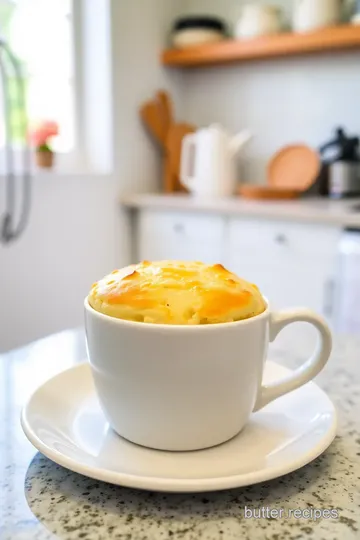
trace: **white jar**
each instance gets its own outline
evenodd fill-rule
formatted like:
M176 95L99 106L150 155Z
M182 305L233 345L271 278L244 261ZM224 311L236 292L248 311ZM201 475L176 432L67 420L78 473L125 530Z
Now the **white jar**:
M248 4L243 7L241 16L236 25L235 32L235 36L240 39L247 39L267 35L275 34L280 32L282 28L281 12L280 8L276 6L253 4Z
M344 0L295 0L295 4L293 16L293 29L297 32L305 32L336 25L341 22L344 5Z

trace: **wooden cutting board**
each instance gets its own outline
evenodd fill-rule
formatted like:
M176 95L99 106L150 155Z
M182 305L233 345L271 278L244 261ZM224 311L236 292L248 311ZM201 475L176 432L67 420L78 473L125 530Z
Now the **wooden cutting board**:
M289 145L279 150L270 161L268 167L268 182L269 186L304 191L308 190L315 182L320 172L321 166L321 159L319 155L316 151L304 144L297 144L293 145Z
M181 165L182 143L184 137L188 134L192 133L197 129L193 125L185 123L171 125L168 134L166 144L166 149L168 165L167 174L165 181L165 191L169 193L174 191L189 192L181 183L180 174Z
M279 188L268 186L258 186L249 184L240 186L238 190L238 194L247 199L260 200L290 200L297 199L303 193L299 190L290 189L284 188Z

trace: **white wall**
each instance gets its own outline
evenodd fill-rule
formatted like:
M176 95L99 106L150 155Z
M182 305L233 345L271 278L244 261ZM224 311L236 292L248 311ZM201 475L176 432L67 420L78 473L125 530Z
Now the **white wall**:
M316 55L307 57L253 62L248 64L190 70L186 71L184 84L186 88L184 109L187 120L201 126L217 121L233 132L248 127L256 136L245 152L239 177L248 182L264 182L266 177L266 164L269 158L278 148L289 143L304 142L317 147L331 138L335 127L342 124L349 132L360 133L360 108L359 104L360 86L360 52L343 52L338 54ZM211 13L222 17L232 25L240 12L241 0L185 0L183 12L188 13ZM282 5L288 14L292 4L287 0L278 0L277 4Z
M271 1L267 0L182 0L182 14L212 14L224 18L229 24L231 29L241 11L243 4L250 4L252 3L278 5L282 7L284 14L285 24L289 27L291 20L292 8L296 0L275 0ZM344 18L353 12L353 7L356 1L357 0L345 0Z
M113 84L115 138L116 153L115 157L116 169L122 173L121 191L152 191L161 189L161 164L158 151L141 124L139 117L139 107L145 101L152 98L159 87L169 90L175 102L175 113L181 118L183 90L181 71L164 69L160 63L160 55L173 20L181 7L181 2L173 0L156 0L146 1L140 0L124 1L112 0L113 64L114 79Z
M82 301L93 281L115 266L117 261L116 242L117 211L116 200L118 188L113 179L104 177L88 177L76 176L72 177L42 176L34 180L33 206L30 224L23 237L17 242L9 246L0 246L0 352L62 329L81 325L83 312Z
M112 95L114 174L107 176L72 176L44 175L34 180L34 199L30 226L19 242L9 247L0 246L0 352L20 345L50 333L82 325L83 319L83 299L92 283L114 268L129 263L130 252L128 216L119 208L119 196L126 191L148 191L160 188L160 157L138 120L138 108L143 100L150 98L156 89L165 87L172 91L180 114L181 74L168 74L160 67L159 54L163 46L166 33L180 3L162 0L123 2L119 0L112 0ZM0 177L0 215L4 204L4 194Z

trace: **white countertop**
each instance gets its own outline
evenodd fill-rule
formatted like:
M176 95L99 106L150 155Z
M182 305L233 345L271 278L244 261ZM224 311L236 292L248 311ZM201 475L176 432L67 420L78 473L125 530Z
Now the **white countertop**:
M222 199L203 199L186 195L142 194L124 195L119 202L128 209L146 209L214 213L251 217L260 217L268 219L278 219L312 223L321 223L331 225L360 228L360 205L360 199L333 200L317 197L305 198L294 201L282 201L272 202L244 200L240 198ZM356 212L352 210L355 205L359 205L359 211Z

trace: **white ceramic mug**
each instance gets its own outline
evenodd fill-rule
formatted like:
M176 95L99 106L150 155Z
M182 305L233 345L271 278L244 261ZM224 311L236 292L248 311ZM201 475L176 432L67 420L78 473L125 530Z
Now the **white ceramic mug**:
M89 358L99 399L109 423L118 434L132 442L151 448L172 451L186 451L203 449L223 443L237 435L249 420L250 415L281 396L298 388L314 378L324 367L330 355L332 343L330 330L322 318L309 310L297 310L271 313L269 308L261 315L243 321L213 325L181 326L148 324L117 319L98 313L85 299L85 323ZM269 341L273 341L282 328L297 321L309 322L317 328L320 338L318 347L313 356L289 377L268 386L261 385Z

